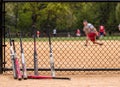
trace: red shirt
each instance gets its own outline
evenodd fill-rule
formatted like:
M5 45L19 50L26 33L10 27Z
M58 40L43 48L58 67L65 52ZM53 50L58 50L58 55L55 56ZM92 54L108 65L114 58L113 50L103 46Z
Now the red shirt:
M104 26L100 26L99 32L104 32L105 30Z
M40 34L40 31L37 31L37 34Z
M77 28L76 34L80 34L80 30L78 29Z

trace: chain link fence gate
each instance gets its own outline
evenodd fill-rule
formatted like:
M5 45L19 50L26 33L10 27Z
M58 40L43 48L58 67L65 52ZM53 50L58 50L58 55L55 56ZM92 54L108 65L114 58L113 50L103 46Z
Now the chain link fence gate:
M53 31L54 28L51 27L50 32L51 34L52 46L55 68L57 72L57 74L73 74L77 72L78 73L81 71L119 71L120 69L120 33L118 30L118 25L117 23L109 26L105 23L108 21L106 19L102 19L99 23L95 23L92 19L89 19L89 14L87 13L89 9L84 12L84 16L81 20L77 21L80 22L81 26L76 28L74 27L67 29L61 30L57 30L57 34L54 38ZM38 23L39 25L37 25L36 20L32 20L30 15L29 17L29 14L33 15L32 14L32 13L26 11L29 11L28 6L23 9L19 6L27 6L29 4L23 3L5 3L5 9L6 13L5 18L5 25L11 29L11 34L13 39L15 40L17 52L17 55L21 63L20 45L19 38L19 34L22 29L22 35L23 45L25 56L27 69L30 71L33 71L34 64L33 59L33 35L32 37L33 31L31 27L32 23L34 24L35 21L36 25L36 26L43 26ZM46 32L45 24L41 23L45 26L41 27L44 29L39 29L39 27L37 27L37 29L36 33L37 41L38 64L40 74L49 74L50 72L50 67L49 60L50 62L49 53L49 47L48 38ZM104 23L107 25L104 25L106 30L107 35L103 37L98 40L98 41L104 43L102 46L96 45L89 41L89 44L86 48L85 43L85 35L83 31L82 30L83 26L82 25L82 20L86 17L99 31L99 27L101 23L101 21L103 25ZM7 29L6 27L5 38L5 43L7 46L4 51L5 53L4 57L6 63L4 67L4 70L9 73L12 69L11 66L10 53L9 38L7 33ZM77 28L79 27L82 35L77 37L75 32ZM89 4L91 9L92 8L94 7L89 3L83 3L82 5ZM43 4L37 7L43 6L43 9L47 4L45 3L41 3ZM107 17L106 14L101 12L101 14L98 14ZM38 31L40 31L40 36L37 36L37 30ZM106 5L109 6L104 10L106 11L108 7L110 9L110 5ZM27 21L30 18L31 22ZM26 28L20 27L20 26L20 25L25 27ZM79 6L74 9L80 8ZM28 22L29 26L26 26ZM97 20L97 18L92 18L94 19ZM84 7L81 9L85 9ZM71 4L72 6L72 3L68 3ZM21 23L24 22L25 20L25 23ZM33 8L35 8L34 5ZM79 14L76 15L79 16ZM45 20L42 21L45 22ZM38 14L41 15L43 14Z

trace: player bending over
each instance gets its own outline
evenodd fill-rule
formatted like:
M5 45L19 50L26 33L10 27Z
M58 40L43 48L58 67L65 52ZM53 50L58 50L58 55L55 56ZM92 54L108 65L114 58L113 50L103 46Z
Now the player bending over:
M98 36L98 33L96 29L92 24L87 22L87 20L84 20L83 23L84 26L83 31L85 32L86 36L86 42L85 46L89 45L88 44L89 39L90 40L94 43L93 44L103 45L103 43L100 43L96 41L96 36Z

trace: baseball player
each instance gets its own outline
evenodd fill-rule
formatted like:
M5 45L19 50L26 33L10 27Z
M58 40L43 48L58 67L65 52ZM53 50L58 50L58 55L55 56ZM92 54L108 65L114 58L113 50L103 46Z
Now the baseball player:
M80 30L78 28L76 31L76 35L78 38L81 34L80 35Z
M101 38L106 35L105 28L102 24L99 29L99 35Z
M87 22L87 20L84 20L83 23L84 26L83 31L85 32L86 36L86 42L85 46L89 45L88 44L88 42L89 40L93 42L93 44L103 45L103 43L100 43L96 41L96 36L98 36L98 33L96 29L92 24Z

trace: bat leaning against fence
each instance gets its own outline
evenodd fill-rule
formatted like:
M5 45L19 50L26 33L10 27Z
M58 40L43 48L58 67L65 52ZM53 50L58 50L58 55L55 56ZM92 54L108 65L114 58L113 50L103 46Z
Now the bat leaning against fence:
M53 57L52 46L50 34L50 25L48 25L48 33L47 31L48 35L49 41L50 55L50 62L51 74L53 76L49 77L45 77L45 78L54 79L59 79L70 80L70 78L64 77L56 77L55 74L54 61Z
M50 29L49 31L50 26L48 24L48 33L47 31L48 35L49 41L50 55L50 63L51 73L52 77L55 77L55 73L54 62L52 50L52 47L50 34Z
M17 79L17 76L15 63L15 56L13 48L13 46L11 38L10 29L8 29L9 40L10 44L10 53L12 65L12 67L14 79Z
M38 62L37 55L36 42L35 33L34 35L34 75L28 75L28 78L31 79L59 79L66 80L70 80L70 78L64 77L55 77L55 73L54 64L52 53L52 50L50 38L49 39L50 44L49 42L50 50L50 64L52 76L44 76L38 75Z
M23 79L27 79L27 71L26 66L24 53L22 45L22 36L20 32L20 42L21 54L22 67L23 77Z
M18 80L21 80L22 79L22 75L20 69L20 67L18 59L16 55L15 43L13 39L12 41L14 53L15 64L16 68L16 72Z
M34 75L38 75L38 58L36 45L36 38L34 33Z

